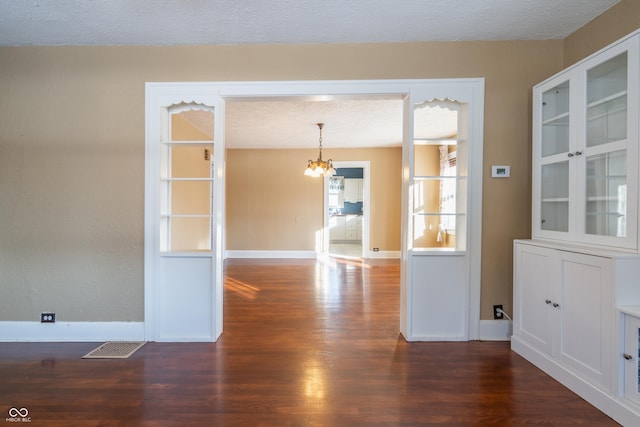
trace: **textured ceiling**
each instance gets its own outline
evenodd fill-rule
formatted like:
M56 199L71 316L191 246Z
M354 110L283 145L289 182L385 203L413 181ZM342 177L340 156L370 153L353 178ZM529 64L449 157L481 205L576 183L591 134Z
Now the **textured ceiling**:
M620 0L269 0L0 0L0 46L113 45L175 45L348 43L476 40L562 39L612 6ZM268 100L248 102L228 102L227 107L226 136L230 147L295 148L318 147L317 122L325 122L323 145L328 148L339 146L391 146L400 144L402 128L402 106L400 100L354 99L334 101L315 101ZM437 124L421 131L432 137L445 136L452 131L443 120L427 120Z
M320 135L317 123L324 123L323 132L323 148L352 148L393 147L402 145L403 102L400 98L392 99L383 99L372 97L361 97L335 101L322 101L269 99L249 102L242 101L226 103L226 143L229 148L297 149L302 148L318 148ZM457 132L457 113L453 110L435 105L430 108L420 108L414 114L415 138L434 139L445 139L455 137ZM191 110L180 113L190 123L213 140L212 114L201 110ZM456 103L441 102L440 105L449 106Z
M402 141L402 100L380 100L363 98L359 100L329 101L279 101L231 102L227 103L226 112L227 121L225 127L228 146L235 148L259 147L264 148L300 148L319 147L319 131L316 124L320 122L325 123L323 130L323 148L347 147L399 146Z
M476 40L562 39L612 6L620 0L312 0L108 0L0 0L0 45L175 45L228 44L355 43L384 42Z

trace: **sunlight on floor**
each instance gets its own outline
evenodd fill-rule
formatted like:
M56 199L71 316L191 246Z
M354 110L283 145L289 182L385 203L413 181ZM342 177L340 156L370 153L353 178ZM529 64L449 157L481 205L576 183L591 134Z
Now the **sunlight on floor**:
M224 283L225 289L236 294L236 295L240 297L248 300L252 300L256 299L260 289L243 282L238 281L229 277L226 277Z
M329 252L331 256L341 257L358 258L362 257L362 243L330 243Z

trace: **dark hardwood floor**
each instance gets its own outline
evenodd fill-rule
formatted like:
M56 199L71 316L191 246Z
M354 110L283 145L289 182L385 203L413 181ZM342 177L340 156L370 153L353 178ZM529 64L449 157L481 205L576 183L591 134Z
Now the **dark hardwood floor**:
M374 261L362 264L356 261L318 262L307 260L229 260L226 267L225 330L218 343L148 343L127 360L81 360L97 343L0 343L0 424L17 425L6 421L10 407L27 408L33 426L151 425L165 426L506 426L540 425L547 426L612 426L616 423L510 350L507 342L435 343L406 343L399 333L399 266L397 261Z

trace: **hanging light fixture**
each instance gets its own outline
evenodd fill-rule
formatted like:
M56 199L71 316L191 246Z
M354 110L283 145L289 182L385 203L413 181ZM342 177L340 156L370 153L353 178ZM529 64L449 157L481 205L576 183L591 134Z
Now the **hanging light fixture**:
M322 130L325 123L317 123L319 130L319 156L316 161L308 160L307 168L304 173L307 176L317 177L322 176L333 176L336 172L333 166L331 158L326 161L322 160Z

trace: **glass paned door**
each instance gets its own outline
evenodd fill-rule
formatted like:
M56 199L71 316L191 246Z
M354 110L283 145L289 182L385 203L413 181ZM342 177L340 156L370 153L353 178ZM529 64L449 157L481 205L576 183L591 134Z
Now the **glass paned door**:
M570 165L569 160L574 155L570 153L570 82L567 80L542 93L541 139L540 144L541 149L540 212L540 229L559 232L569 232L570 205L569 200Z
M212 250L212 223L213 165L213 112L199 109L197 105L190 108L179 106L176 111L170 113L170 125L169 138L162 141L161 154L161 229L160 237L161 252L195 252Z
M414 113L413 174L413 183L412 247L423 249L454 249L458 251L464 251L466 247L467 190L467 158L468 148L465 136L467 131L464 127L466 111L466 106L457 102L445 101L431 101L416 106Z
M626 164L626 150L614 151L588 157L586 166L587 178L586 230L587 234L592 234L619 237L627 237L627 187Z
M541 230L547 230L567 232L569 229L569 161L562 161L541 166Z
M585 233L589 235L607 236L623 238L627 236L627 206L628 202L627 183L627 72L628 65L627 52L624 52L592 68L587 71L586 140L586 182Z
M569 124L570 104L569 100L570 88L570 84L568 80L542 93L542 129L541 152L542 157L546 157L557 154L569 152Z

